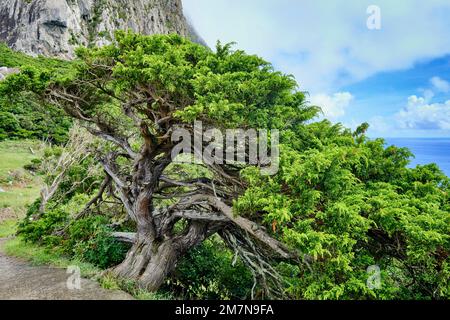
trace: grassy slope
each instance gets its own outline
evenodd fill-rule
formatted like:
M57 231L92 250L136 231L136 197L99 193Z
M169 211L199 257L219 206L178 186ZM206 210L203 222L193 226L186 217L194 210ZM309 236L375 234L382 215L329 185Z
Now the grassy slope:
M0 66L11 67L9 68L18 67L31 66L39 68L53 69L61 71L62 74L65 71L69 71L70 62L53 58L40 57L34 58L25 54L11 50L6 44L0 42Z
M0 188L5 192L0 192L0 222L5 220L16 219L22 216L26 209L26 206L30 204L38 197L40 188L39 185L39 178L30 174L23 167L40 154L41 147L39 142L23 140L21 141L4 141L0 142ZM36 153L34 154L31 152L30 147Z
M32 159L37 158L41 153L42 145L39 141L21 140L16 141L0 141L0 187L6 192L0 192L0 239L15 235L18 220L23 216L26 210L26 206L30 204L39 196L40 186L39 177L33 176L24 169L23 166L30 163ZM35 265L49 265L61 268L66 268L71 265L76 265L80 267L82 276L87 277L93 277L100 274L100 270L93 265L74 259L69 259L58 253L30 243L26 243L19 238L13 238L4 243L2 250L8 255L24 259ZM29 149L31 148L35 154Z

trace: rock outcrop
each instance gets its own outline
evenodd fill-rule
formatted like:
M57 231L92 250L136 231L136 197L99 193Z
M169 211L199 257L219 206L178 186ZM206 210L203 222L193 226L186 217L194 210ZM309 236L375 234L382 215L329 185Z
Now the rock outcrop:
M72 58L76 46L103 45L111 42L115 30L131 30L144 34L158 34L177 33L195 40L199 39L184 17L181 0L0 0L0 41L6 42L11 48L28 54L35 55L55 56L63 58Z
M0 66L0 81L4 80L6 77L7 76L11 74L18 73L19 71L19 69L17 68L11 68ZM0 192L2 192L1 189Z

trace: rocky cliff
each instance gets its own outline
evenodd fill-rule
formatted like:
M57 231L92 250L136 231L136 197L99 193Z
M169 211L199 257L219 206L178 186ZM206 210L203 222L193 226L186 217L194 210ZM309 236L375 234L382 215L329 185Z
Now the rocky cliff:
M57 56L64 58L71 58L74 54L74 48L79 45L103 45L109 43L113 37L114 30L131 30L145 34L164 34L174 32L198 41L199 39L184 17L181 0L0 0L0 40L5 42L12 48L33 55Z

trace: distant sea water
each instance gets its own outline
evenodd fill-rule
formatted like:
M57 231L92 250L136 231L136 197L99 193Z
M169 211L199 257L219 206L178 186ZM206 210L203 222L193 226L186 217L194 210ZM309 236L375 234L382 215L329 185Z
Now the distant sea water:
M436 163L446 175L450 177L450 138L385 138L387 145L394 145L400 147L407 147L414 154L415 158L411 162L410 167L414 167L419 164L422 165L432 163Z

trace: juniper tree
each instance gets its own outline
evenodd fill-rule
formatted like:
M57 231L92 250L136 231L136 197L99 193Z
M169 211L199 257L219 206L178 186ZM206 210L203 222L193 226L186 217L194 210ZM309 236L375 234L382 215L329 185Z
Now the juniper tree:
M277 280L276 272L266 260L273 258L296 258L296 253L271 236L258 224L260 217L253 220L235 215L232 210L233 202L245 191L245 183L239 174L243 163L199 163L201 175L196 176L182 171L190 167L179 166L176 173L169 169L173 161L172 150L177 146L171 135L179 127L195 135L193 121L202 121L205 130L212 128L224 129L275 128L279 129L301 123L315 114L315 109L304 105L304 94L295 90L296 84L293 78L274 71L270 65L259 57L247 55L240 51L231 51L229 45L217 47L216 52L175 35L150 37L133 34L118 33L116 43L102 48L78 50L79 61L75 75L55 81L49 74L45 87L33 88L49 103L61 108L87 128L90 133L107 141L109 146L98 149L96 155L116 193L130 217L136 224L136 233L133 239L133 245L123 262L113 272L120 277L135 280L148 290L156 290L186 252L213 234L219 233L228 244L237 250L254 270L255 276L269 292ZM167 206L157 205L162 199L173 199ZM182 230L174 228L180 220L184 222ZM41 74L37 83L47 76ZM184 153L195 151L193 147Z
M408 150L392 146L386 148L382 139L370 140L364 135L369 125L363 124L354 132L326 120L313 122L320 109L307 103L307 95L299 90L293 77L279 72L259 57L232 50L230 45L218 45L215 52L175 35L145 36L118 32L114 43L104 48L78 49L78 59L73 62L75 72L57 77L45 72L26 69L2 83L0 90L3 94L32 91L45 102L63 110L104 142L92 152L104 168L105 178L96 196L87 206L94 204L105 190L113 190L112 196L120 200L128 215L136 223L136 234L120 234L133 243L125 259L113 272L120 277L136 280L145 289L157 290L184 254L213 234L217 234L236 252L252 271L255 279L264 290L266 296L322 299L361 298L440 298L449 296L449 273L450 223L449 180L434 164L412 169L407 168L411 154ZM195 137L195 121L202 121L204 132L214 128L221 130L276 129L280 132L279 171L272 175L261 174L262 163L240 162L203 162L186 165L175 163L172 153L178 145L172 138L175 131L181 129ZM375 290L365 283L370 276L366 271L369 266L379 266L383 285ZM199 153L193 145L182 150L187 157ZM202 151L210 145L202 143Z

